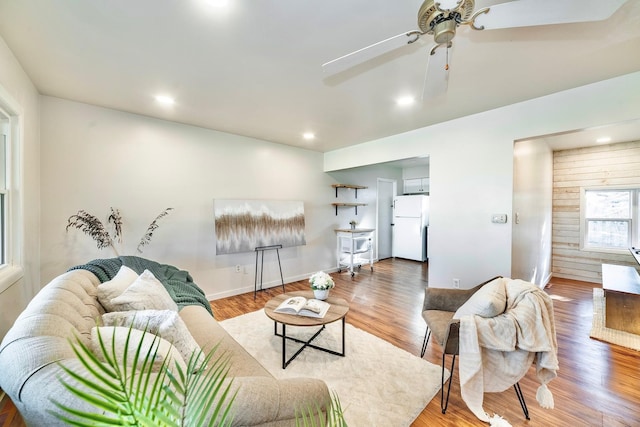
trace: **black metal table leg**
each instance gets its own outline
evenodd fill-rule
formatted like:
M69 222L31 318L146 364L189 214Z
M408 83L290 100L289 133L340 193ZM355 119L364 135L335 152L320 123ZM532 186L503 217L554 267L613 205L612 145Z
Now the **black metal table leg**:
M278 333L277 327L278 323L274 321L274 334L282 338L282 369L284 369L307 347L322 351L327 353L344 357L346 353L346 345L345 330L346 326L345 318L342 319L342 347L341 352L312 344L312 341L327 327L324 325L312 336L307 340L303 340L286 335L286 325L282 323L282 334ZM288 340L303 344L288 360L286 356L286 341Z

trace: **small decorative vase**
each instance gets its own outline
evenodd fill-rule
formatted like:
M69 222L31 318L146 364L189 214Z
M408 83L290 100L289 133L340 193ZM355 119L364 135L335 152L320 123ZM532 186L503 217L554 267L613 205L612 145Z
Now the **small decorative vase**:
M329 289L325 289L327 290L313 290L315 299L322 300L326 300L329 296Z

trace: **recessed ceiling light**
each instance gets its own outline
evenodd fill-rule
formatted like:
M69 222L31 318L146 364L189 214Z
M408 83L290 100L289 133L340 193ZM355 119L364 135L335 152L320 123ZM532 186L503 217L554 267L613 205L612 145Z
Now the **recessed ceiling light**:
M211 6L216 7L220 7L220 8L228 6L229 2L229 0L205 0L205 4L206 3Z
M397 98L396 101L397 105L402 106L407 106L411 105L415 102L415 98L412 96L402 96L404 97Z
M311 132L306 132L303 134L303 138L306 140L311 140L315 139L315 134Z
M159 95L155 96L155 98L158 103L165 105L171 105L175 104L175 100L172 97L164 95Z
M606 143L611 142L611 137L601 137L596 140L597 143Z

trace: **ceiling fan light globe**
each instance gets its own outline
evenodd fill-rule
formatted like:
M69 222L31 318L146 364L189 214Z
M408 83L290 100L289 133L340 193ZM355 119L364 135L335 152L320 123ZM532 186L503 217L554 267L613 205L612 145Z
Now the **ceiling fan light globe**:
M433 27L434 35L434 40L437 44L441 44L450 42L455 36L457 24L455 20L451 19L449 20L443 21L437 24Z

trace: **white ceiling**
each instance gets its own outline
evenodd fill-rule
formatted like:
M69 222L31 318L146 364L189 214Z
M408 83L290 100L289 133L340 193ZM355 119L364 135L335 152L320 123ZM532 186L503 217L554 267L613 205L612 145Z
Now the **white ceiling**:
M364 63L332 77L323 76L320 64L394 35L417 28L416 16L422 0L233 0L227 9L215 10L204 0L82 0L0 0L0 36L6 41L38 89L43 94L310 149L322 152L379 138L640 70L640 0L629 0L608 21L475 32L462 26L455 39L448 92L440 102L404 108L396 106L393 99L403 94L420 95L431 40L426 35L416 43ZM169 108L158 105L152 97L161 93L175 96L176 104ZM318 137L310 143L301 137L303 132L313 131ZM477 0L477 7L501 3L494 0Z
M604 126L599 126L586 129L581 129L573 130L557 134L541 136L532 139L544 142L555 151L560 150L564 150L588 146L603 144L612 144L624 142L640 140L640 120L634 120L632 121L621 122Z

